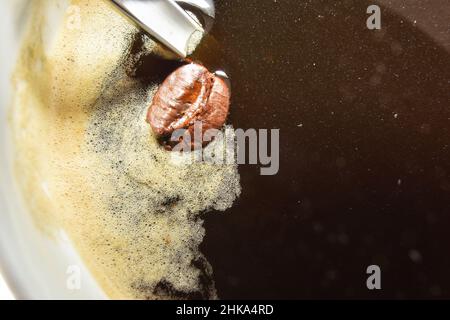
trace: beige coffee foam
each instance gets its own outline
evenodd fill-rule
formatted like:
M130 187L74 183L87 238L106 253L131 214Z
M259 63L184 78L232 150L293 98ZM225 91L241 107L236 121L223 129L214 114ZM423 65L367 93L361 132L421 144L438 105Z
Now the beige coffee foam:
M34 1L30 23L13 79L15 94L11 110L11 123L16 147L15 154L17 177L25 199L38 225L50 234L60 226L66 231L89 268L110 298L143 299L188 297L193 293L204 298L216 298L211 267L198 249L205 233L201 213L214 209L226 210L240 194L239 177L236 164L222 165L203 163L186 164L184 155L174 162L170 153L160 148L145 121L145 114L158 84L146 87L125 75L123 67L131 41L137 30L103 1L85 0L71 1L44 0ZM56 41L45 42L50 25L46 18L51 10L65 13L64 27L56 30ZM73 15L78 9L81 20L74 25ZM149 40L148 48L158 50L157 46ZM209 148L221 142L219 138Z

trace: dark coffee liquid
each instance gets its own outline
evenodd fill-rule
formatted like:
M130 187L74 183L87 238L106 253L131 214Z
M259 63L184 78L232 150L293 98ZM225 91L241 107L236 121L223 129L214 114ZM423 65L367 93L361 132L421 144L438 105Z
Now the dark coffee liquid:
M366 25L368 1L356 0L334 1L262 0L216 0L217 14L213 30L192 58L200 61L212 70L223 69L232 79L232 101L229 121L235 128L280 129L280 172L274 176L260 176L260 166L240 165L242 196L226 214L206 214L206 236L202 249L212 266L219 296L224 299L261 298L411 298L450 297L450 256L447 252L450 238L450 56L448 19L442 17L450 8L446 2L418 0L404 10L410 13L409 19L398 15L388 7L382 7L382 30L368 30ZM373 263L381 268L382 290L368 291L366 268ZM178 63L167 62L160 74L161 80L177 67ZM146 65L159 64L147 56L136 72L146 75Z

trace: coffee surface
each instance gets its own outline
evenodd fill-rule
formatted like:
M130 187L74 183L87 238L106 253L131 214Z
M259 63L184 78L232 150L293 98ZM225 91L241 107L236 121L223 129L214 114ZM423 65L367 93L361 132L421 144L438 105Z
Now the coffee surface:
M17 145L18 174L25 194L37 218L46 225L57 222L64 225L97 278L111 297L260 298L407 298L450 297L450 259L446 253L450 226L450 156L449 143L450 113L448 28L442 27L446 20L439 19L446 1L417 1L394 12L391 1L382 1L382 30L372 31L366 27L368 1L218 0L214 28L193 56L211 70L222 69L231 77L232 89L229 123L236 128L280 128L280 172L273 176L261 176L259 166L247 165L230 165L219 168L205 164L184 168L171 164L150 133L144 114L158 85L181 64L148 54L149 43L120 17L109 12L100 2L73 1L83 7L83 33L66 32L54 48L44 48L34 34L27 39L16 77L17 95L12 113ZM372 292L366 288L366 267L375 264L382 269L382 291ZM34 28L44 29L43 14L37 13ZM206 214L204 225L199 213L225 209L225 214Z
M259 176L259 166L239 166L243 194L225 216L211 215L206 218L207 235L201 248L212 265L219 294L222 298L411 298L450 297L450 260L446 247L450 240L450 134L450 69L449 24L444 17L450 9L447 1L381 1L382 30L371 31L366 28L367 8L374 2L357 0L337 1L296 1L217 0L217 16L212 35L223 51L221 64L233 81L230 123L239 128L280 128L280 172L273 177ZM382 291L368 291L366 268L373 263L381 267Z

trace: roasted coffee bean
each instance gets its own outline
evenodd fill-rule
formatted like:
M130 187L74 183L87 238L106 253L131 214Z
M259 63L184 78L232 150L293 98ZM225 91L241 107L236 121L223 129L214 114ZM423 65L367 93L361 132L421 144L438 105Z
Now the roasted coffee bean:
M230 91L228 86L223 79L210 72L204 67L198 64L192 63L181 67L168 76L160 87L154 97L147 116L147 121L163 145L170 150L185 138L181 137L178 141L170 141L172 134L175 130L182 129L186 129L186 134L190 134L190 143L192 149L200 148L206 144L194 138L194 124L201 122L202 126L202 136L207 129L220 129L224 124L228 115L230 100Z

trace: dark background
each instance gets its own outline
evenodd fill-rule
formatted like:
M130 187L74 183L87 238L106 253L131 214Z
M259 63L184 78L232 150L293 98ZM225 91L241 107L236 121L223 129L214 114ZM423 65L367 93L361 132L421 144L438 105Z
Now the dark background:
M375 2L356 0L336 1L314 0L216 0L217 16L212 35L222 47L224 69L231 76L233 85L230 123L236 128L280 128L280 173L274 176L259 176L260 166L240 166L242 196L226 213L206 213L206 237L201 249L213 267L219 297L224 299L297 298L450 298L450 134L450 10L445 1L395 1L395 11L391 1L382 1L382 31L373 31L366 29L366 8ZM382 272L382 290L370 291L366 288L366 267L372 264L380 265Z

